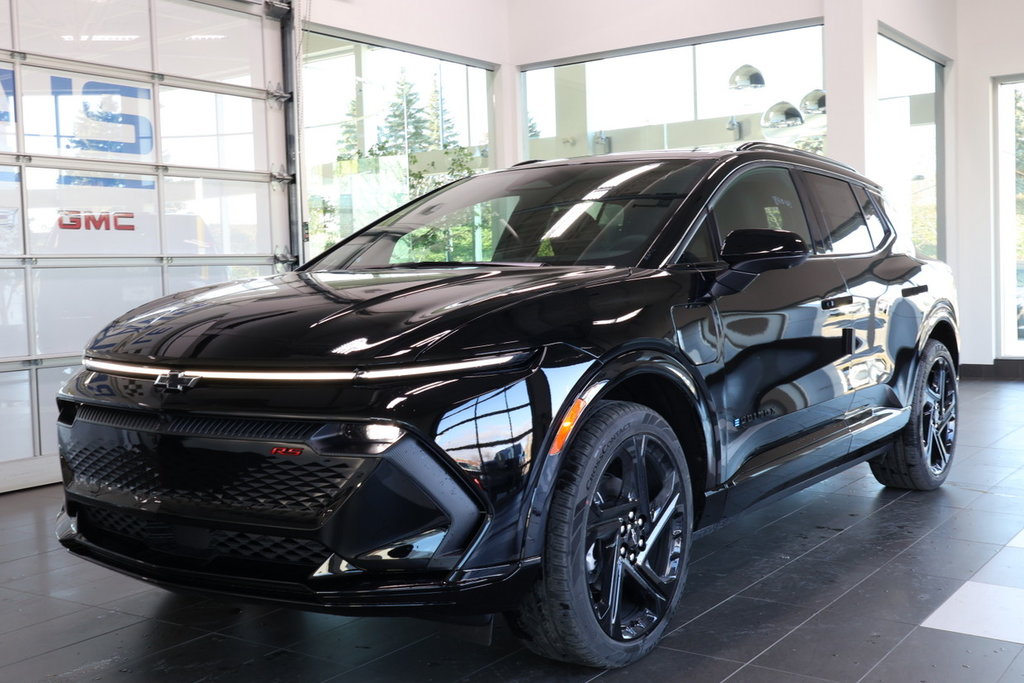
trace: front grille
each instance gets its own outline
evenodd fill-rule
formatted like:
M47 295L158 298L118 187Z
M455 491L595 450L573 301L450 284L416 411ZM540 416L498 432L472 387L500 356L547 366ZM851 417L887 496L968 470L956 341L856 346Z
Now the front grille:
M100 407L89 405L80 405L74 419L127 430L154 432L159 430L161 422L158 416L154 414Z
M365 459L357 456L319 456L308 447L303 455L271 455L271 445L283 443L306 444L325 422L223 417L206 415L176 416L80 404L73 423L61 437L62 458L71 476L69 489L88 497L108 497L108 501L118 505L159 503L166 510L194 514L196 509L235 518L256 515L282 521L316 524L360 482Z
M80 508L80 523L87 537L106 532L140 543L151 550L185 556L201 556L208 559L223 558L283 563L314 569L333 553L317 540L277 536L221 529L211 529L169 523L113 509L88 506Z
M319 517L356 482L352 481L362 462L361 458L308 456L302 459L278 457L248 452L238 453L199 449L165 449L153 444L147 448L137 440L126 443L112 443L104 439L82 440L64 447L64 460L73 474L73 483L88 492L120 491L131 495L136 501L219 509L244 514L256 514L293 519L309 519Z
M185 435L222 438L231 438L292 441L305 441L323 425L319 423L288 421L259 420L232 418L195 417L185 417L172 420L167 430L169 433Z
M290 420L274 420L205 416L185 416L163 419L157 414L81 404L77 411L76 420L127 430L201 437L293 441L305 441L323 426L322 422Z

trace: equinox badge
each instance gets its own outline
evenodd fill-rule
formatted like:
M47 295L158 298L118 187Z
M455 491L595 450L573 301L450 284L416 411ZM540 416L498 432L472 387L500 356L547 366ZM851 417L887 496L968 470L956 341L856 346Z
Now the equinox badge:
M154 388L167 392L180 393L195 386L199 379L199 376L186 376L179 372L172 371L166 374L162 374L157 377L154 382Z

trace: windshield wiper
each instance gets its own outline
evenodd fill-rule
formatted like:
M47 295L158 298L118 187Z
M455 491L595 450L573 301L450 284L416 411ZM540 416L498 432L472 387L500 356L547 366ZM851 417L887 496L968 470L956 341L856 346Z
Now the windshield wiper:
M484 267L493 266L518 267L542 267L550 264L542 262L523 262L501 261L420 261L416 262L411 262L395 263L361 267L367 269L385 269L394 268L425 269L443 267L480 266Z

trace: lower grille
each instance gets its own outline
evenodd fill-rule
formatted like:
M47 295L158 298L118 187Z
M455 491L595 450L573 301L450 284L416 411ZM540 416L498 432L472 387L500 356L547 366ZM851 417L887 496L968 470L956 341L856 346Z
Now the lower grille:
M210 559L223 558L261 561L303 566L313 570L332 554L328 548L316 540L276 536L220 529L213 529L168 523L112 509L96 507L82 507L80 511L80 525L87 537L98 531L112 534L138 542L151 550L193 557L200 556Z
M306 455L300 457L272 456L261 442L187 442L179 437L121 430L111 427L78 422L62 442L62 456L72 478L69 488L90 496L101 494L124 494L137 503L158 502L167 509L181 508L216 509L235 517L256 515L283 520L316 522L361 481L362 458Z

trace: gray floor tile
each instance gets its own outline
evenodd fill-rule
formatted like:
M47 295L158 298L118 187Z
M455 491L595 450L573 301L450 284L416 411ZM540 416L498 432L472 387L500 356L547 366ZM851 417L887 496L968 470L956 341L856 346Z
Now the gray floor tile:
M69 646L89 639L142 621L141 617L90 607L6 633L0 639L0 664L11 664Z
M1024 548L1004 547L972 577L973 581L1024 589Z
M742 597L734 597L725 603L669 634L662 642L663 647L724 659L746 662L772 645L814 614L813 610L797 606Z
M818 677L834 681L857 681L866 673L913 629L913 625L880 619L872 615L831 614L826 611L809 620L755 659L753 664L777 670Z
M679 680L682 676L691 681L723 681L741 667L742 663L658 647L640 662L625 668L607 672L598 677L595 683L650 681L666 681Z
M132 675L128 662L184 643L202 636L204 632L188 627L151 620L145 620L132 625L63 647L0 669L0 681L34 681L39 680L74 681L121 680Z
M888 571L880 570L842 596L824 611L832 617L853 619L866 614L875 619L896 621L916 625L920 624L927 617L962 585L961 581L892 568Z
M145 683L156 681L171 683L215 683L269 681L277 683L314 683L327 680L337 675L339 667L333 662L313 658L292 651L271 648L217 634L210 634L150 656L125 662L119 670L122 675L112 680L127 680Z
M1020 645L978 637L925 628L918 628L880 662L863 680L867 683L891 683L895 681L910 681L923 680L947 683L980 683L986 681L997 681L1007 671L1014 659L1021 651Z
M755 584L740 595L747 597L793 604L809 608L821 609L838 598L868 576L872 570L807 558L800 558Z
M929 535L909 547L884 566L883 571L887 573L918 573L954 579L966 580L970 578L999 552L1001 546L995 544L981 543L933 535Z

